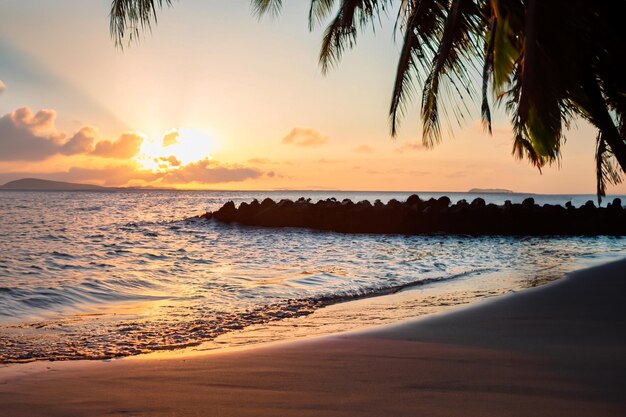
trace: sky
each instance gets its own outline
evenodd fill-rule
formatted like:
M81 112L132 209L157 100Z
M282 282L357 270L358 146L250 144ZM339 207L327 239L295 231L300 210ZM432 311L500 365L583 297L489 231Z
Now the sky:
M418 97L408 108L398 136L391 139L388 111L400 44L393 34L393 16L383 18L375 33L367 30L359 35L357 47L346 53L338 66L323 76L317 60L324 27L308 31L308 1L286 2L280 17L255 18L247 0L181 0L159 14L158 24L136 44L117 49L109 33L109 1L59 0L3 0L0 4L0 183L27 177L115 186L147 186L195 189L314 189L427 191L465 191L471 188L503 188L521 192L568 194L595 192L594 129L581 120L567 132L561 163L539 171L524 160L519 162L511 155L512 131L502 111L496 113L493 137L484 133L477 108L462 124L443 129L443 143L430 150L421 145ZM626 194L626 184L607 189L612 194Z

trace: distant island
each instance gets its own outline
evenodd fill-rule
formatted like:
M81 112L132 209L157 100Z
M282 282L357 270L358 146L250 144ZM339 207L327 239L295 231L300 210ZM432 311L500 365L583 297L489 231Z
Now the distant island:
M106 190L109 188L100 186L88 184L71 183L67 182L54 181L32 178L25 178L8 182L0 187L0 189L7 190L31 190L35 191L40 190L60 191L81 190L89 191L98 190Z
M140 187L107 187L89 184L74 183L48 180L33 178L25 178L8 182L0 187L0 191L4 190L23 191L104 191L127 190L171 190L168 188Z
M474 193L493 194L511 194L515 193L512 190L495 188L473 188L468 191L468 193Z

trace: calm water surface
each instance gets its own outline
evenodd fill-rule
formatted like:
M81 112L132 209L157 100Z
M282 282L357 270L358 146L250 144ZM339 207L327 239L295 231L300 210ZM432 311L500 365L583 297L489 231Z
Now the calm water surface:
M306 197L314 200L331 197L371 200L406 199L410 193L305 192L219 192L133 191L125 192L0 192L0 362L54 359L103 358L197 345L235 330L309 314L330 303L395 290L409 284L436 289L438 299L426 292L423 301L435 307L470 302L482 297L513 291L547 281L576 268L626 255L626 239L597 237L506 238L502 237L351 235L293 229L269 229L232 226L192 218L197 214L216 209L228 200L238 202L269 197L274 199ZM582 204L594 196L534 196L536 202ZM489 202L520 201L528 195L481 195ZM447 193L454 202L465 197L469 202L478 195ZM424 199L441 193L419 193ZM417 314L410 306L406 315Z

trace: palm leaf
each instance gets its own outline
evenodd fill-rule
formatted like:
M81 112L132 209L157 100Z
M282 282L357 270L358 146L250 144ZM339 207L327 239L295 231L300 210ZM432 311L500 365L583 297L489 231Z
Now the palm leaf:
M282 8L282 0L252 0L251 4L254 14L260 17L266 14L271 14L269 15L277 16Z
M362 27L370 23L384 11L387 4L390 0L343 0L335 17L327 28L324 35L320 52L319 61L322 69L322 73L326 74L341 58L346 48L352 48L356 43L357 29Z
M110 15L110 33L114 40L117 47L123 48L125 39L128 38L128 44L138 40L141 32L151 29L152 22L157 23L157 8L162 8L164 4L171 7L173 0L113 0L111 4Z
M485 52L482 76L482 93L481 118L484 126L488 131L491 136L492 133L492 126L491 113L488 96L488 90L489 82L493 70L495 39L495 32L497 29L497 19L495 16L491 16L488 32L486 34L487 39L485 43Z
M496 19L495 29L490 35L493 39L494 44L493 49L493 85L494 91L497 97L502 97L505 93L506 88L511 82L511 76L521 54L521 46L517 34L520 33L519 20L519 13L509 9L510 2L505 2L501 0L490 0L493 7L493 13Z
M309 30L313 30L316 25L322 23L330 14L335 6L336 0L311 0L309 11Z
M560 80L555 72L556 68L554 64L558 61L559 51L554 50L552 40L555 35L544 26L558 16L559 11L546 2L539 0L528 0L526 13L525 34L521 70L521 90L517 110L518 123L525 125L530 141L537 152L551 161L559 157L563 116L560 103L562 95Z
M596 158L597 195L599 204L601 203L602 199L606 194L606 187L607 183L615 185L622 183L622 176L619 169L615 164L613 155L607 145L602 133L599 133L597 137Z
M414 7L409 7L413 2L407 2L407 7L410 11L408 18L399 15L398 19L407 19L402 25L404 26L404 39L400 55L397 66L396 75L392 96L392 100L389 113L391 124L391 132L392 136L396 136L400 117L404 115L407 100L411 95L414 89L413 77L420 83L419 65L419 61L424 58L424 54L418 33L424 33L424 30L417 29L424 26L424 22L419 19L428 16L426 12L422 12L421 6L428 2L421 1ZM429 4L425 4L425 9L430 11Z
M432 146L441 140L441 132L439 122L439 98L440 78L442 74L450 84L449 95L453 113L459 122L468 111L467 107L463 108L458 106L467 106L462 98L473 96L471 77L467 73L472 67L471 50L475 50L473 34L480 30L479 18L479 11L472 0L453 0L443 23L443 30L436 54L433 59L432 67L423 87L422 102L423 140L425 146ZM453 97L458 97L456 101Z

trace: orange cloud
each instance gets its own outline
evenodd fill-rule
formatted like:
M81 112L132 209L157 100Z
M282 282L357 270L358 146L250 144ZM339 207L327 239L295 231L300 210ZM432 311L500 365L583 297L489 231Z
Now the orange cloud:
M178 138L180 134L176 129L165 134L163 138L162 145L164 147L165 147L179 143Z
M253 164L262 164L260 165L267 164L274 164L276 163L270 160L271 159L263 158L252 158L247 160L247 162Z
M167 185L186 184L192 182L204 184L214 184L243 181L262 177L265 173L255 168L242 166L221 164L215 161L206 159L168 172L154 172L147 170L139 169L135 163L128 162L96 168L88 167L72 167L65 171L43 173L39 172L22 172L0 173L0 183L22 178L41 178L60 181L81 182L91 183L109 186L124 186L130 182L140 181L146 184L157 185ZM271 171L265 174L268 177L281 176Z
M367 154L372 153L374 152L373 148L367 145L360 145L354 149L354 152L359 153Z
M418 152L420 151L427 150L427 147L423 145L421 141L411 141L403 143L402 145L395 149L395 152L401 154L407 152Z
M193 163L191 163L179 169L163 174L162 179L164 183L173 184L194 182L210 184L241 181L258 178L262 176L263 172L255 168L238 166L221 165L215 161L206 159Z
M89 167L71 167L66 170L51 172L24 171L8 173L0 173L0 183L21 178L40 178L58 181L63 181L98 184L108 186L122 186L133 180L141 180L147 182L155 181L162 175L148 171L137 170L136 164L126 162L124 163L95 168Z
M0 82L0 93L2 93L5 89L6 91L6 85L1 79Z
M121 165L116 165L99 168L71 167L66 173L56 174L67 181L71 181L99 183L106 186L122 186L132 180L143 180L149 182L158 179L158 175L149 171L138 171L134 165L130 164L125 164Z
M52 130L54 127L54 122L56 118L56 113L54 110L46 109L39 110L35 115L29 107L22 107L9 114L16 124L29 128L30 132L36 133L48 131Z
M313 129L307 128L300 128L296 127L291 130L282 140L282 144L292 144L297 146L306 147L315 147L323 145L328 142L328 137L322 135L317 131Z
M122 133L116 141L101 141L97 143L92 154L97 156L109 158L126 159L133 157L139 152L143 139L141 135L132 132Z
M98 136L96 129L88 126L82 127L72 136L68 140L66 134L55 129L56 111L48 109L39 110L36 114L26 106L0 117L0 160L7 161L40 161L58 154L69 156L83 154L107 158L128 159L137 154L144 138L135 133L124 133L115 141L101 140Z
M26 106L0 117L0 160L22 160L37 161L45 159L55 154L62 152L64 135L53 131L55 112L51 110L41 110L35 114Z
M91 152L93 149L93 144L97 137L97 133L94 128L88 127L83 127L71 138L63 145L60 152L66 155L71 155Z
M167 169L175 167L178 167L182 165L182 162L177 158L173 155L171 155L167 157L163 157L155 158L155 162L157 162L160 169Z

